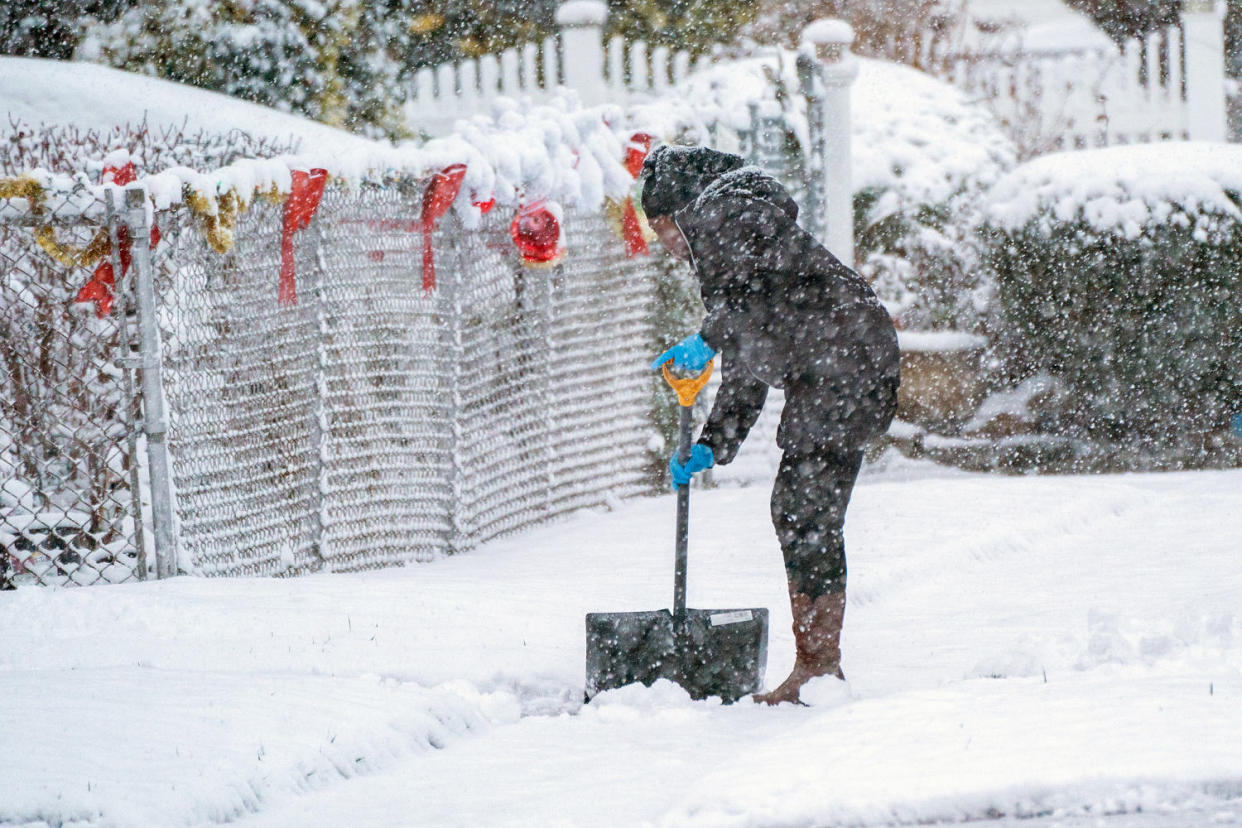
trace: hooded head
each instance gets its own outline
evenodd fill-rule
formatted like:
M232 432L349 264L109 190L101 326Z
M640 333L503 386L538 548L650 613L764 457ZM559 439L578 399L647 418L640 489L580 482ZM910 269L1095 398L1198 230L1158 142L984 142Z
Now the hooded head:
M687 147L663 145L652 150L644 162L641 175L643 180L641 201L643 209L648 217L673 215L692 203L708 186L722 175L742 167L744 163L741 157L703 147Z

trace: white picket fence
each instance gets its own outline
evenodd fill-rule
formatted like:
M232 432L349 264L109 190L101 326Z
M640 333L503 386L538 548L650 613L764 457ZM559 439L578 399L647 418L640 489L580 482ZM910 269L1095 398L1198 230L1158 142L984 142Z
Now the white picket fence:
M1133 39L1120 48L1033 54L1022 53L957 55L932 62L934 70L970 94L986 102L1018 140L1024 155L1037 155L1048 151L1167 140L1226 140L1222 21L1216 11L1184 13L1181 26L1154 32L1143 40Z
M594 0L572 0L559 6L557 20L562 35L490 55L422 69L416 74L406 110L410 121L431 134L449 130L455 120L487 111L490 102L500 95L539 102L561 86L575 89L586 105L608 102L624 103L636 96L659 95L675 87L711 58L700 56L697 60L686 50L673 51L663 46L650 47L645 41L626 42L620 35L605 41L602 34L607 12L605 5Z
M924 55L921 63L987 104L1006 123L1026 156L1057 150L1163 140L1226 140L1224 53L1222 17L1212 0L1187 0L1181 24L1119 49L1029 53L1020 52ZM560 85L575 89L585 104L619 103L675 88L709 58L692 59L690 53L602 36L608 8L598 0L568 0L556 12L560 35L500 53L424 69L415 76L407 109L410 122L429 134L445 133L456 120L486 111L497 95L541 101ZM938 41L929 35L918 48L930 48Z

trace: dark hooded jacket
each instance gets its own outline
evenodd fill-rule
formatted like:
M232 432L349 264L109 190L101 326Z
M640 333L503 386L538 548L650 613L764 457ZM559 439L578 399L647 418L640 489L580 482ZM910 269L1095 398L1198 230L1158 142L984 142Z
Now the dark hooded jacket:
M718 463L729 463L761 410L769 386L785 389L786 403L777 439L788 452L855 451L887 429L895 413L899 355L893 322L869 286L796 223L798 206L776 180L754 167L744 167L739 157L705 148L659 147L650 154L644 167L643 206L648 216L671 215L689 245L706 312L701 331L704 340L722 355L723 382L699 441L711 448Z

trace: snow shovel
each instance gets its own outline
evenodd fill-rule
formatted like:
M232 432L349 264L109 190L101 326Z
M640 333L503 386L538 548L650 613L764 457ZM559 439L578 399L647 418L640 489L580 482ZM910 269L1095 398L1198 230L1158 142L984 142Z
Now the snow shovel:
M689 485L678 487L674 597L672 610L586 614L586 701L600 692L636 682L649 686L662 677L681 685L695 700L716 696L728 704L761 688L766 664L768 609L686 609L688 542ZM680 406L678 459L684 464L691 456L692 403L712 373L711 363L698 378L677 379L665 364L663 374L678 396Z

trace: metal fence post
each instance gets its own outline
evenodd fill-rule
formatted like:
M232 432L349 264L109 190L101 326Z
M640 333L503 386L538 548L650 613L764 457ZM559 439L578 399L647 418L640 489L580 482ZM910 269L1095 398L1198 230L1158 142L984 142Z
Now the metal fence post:
M859 66L849 50L855 36L852 29L845 21L826 19L813 22L803 31L803 41L812 48L821 66L820 78L823 86L822 129L824 149L823 176L824 199L827 227L827 248L849 267L854 265L853 207L851 169L851 87L859 73Z
M462 292L465 256L459 234L455 233L453 245L455 255L451 258L455 266L451 270L442 268L438 281L438 293L445 321L442 334L450 364L447 374L451 429L450 462L446 471L450 498L450 536L448 540L448 552L455 553L467 551L472 545L470 526L466 516L465 480L461 454L465 440L463 419L462 378L464 356Z
M324 286L328 268L324 252L324 219L321 212L320 221L316 222L310 240L315 252L315 266L312 270L313 276L310 287L310 300L314 302L317 335L319 343L316 355L316 390L314 430L317 456L317 473L314 552L316 557L315 571L324 571L331 550L327 550L325 514L331 452L331 432L329 424L328 405L329 392L328 381L327 347L330 336Z
M126 190L126 221L132 241L132 260L136 290L142 372L142 395L150 481L157 578L168 578L177 575L178 561L171 475L166 442L167 418L162 377L162 351L158 323L153 269L147 243L151 233L152 219L148 212L146 188L137 185Z
M137 443L137 403L134 374L135 362L133 355L128 310L129 299L133 294L133 275L124 271L120 255L119 212L116 202L116 188L109 187L105 194L105 216L111 245L110 259L115 277L114 286L120 355L124 378L126 439L130 462L131 507L134 520L134 537L136 552L136 573L139 580L146 580L147 570L146 545L139 457Z
M542 505L545 519L553 514L556 485L554 474L554 465L557 458L559 430L557 420L558 404L553 363L556 353L553 331L555 308L556 285L564 279L563 265L559 264L548 275L546 279L539 280L543 286L539 294L538 324L539 328L537 335L542 349L542 366L539 376L542 387L539 391L543 413L543 459L544 467L543 484L544 492Z
M805 206L808 217L808 228L816 239L827 245L827 224L825 220L822 189L820 185L824 180L825 149L824 144L823 85L816 82L818 71L816 59L801 52L796 61L800 90L807 103L808 151L805 172Z

